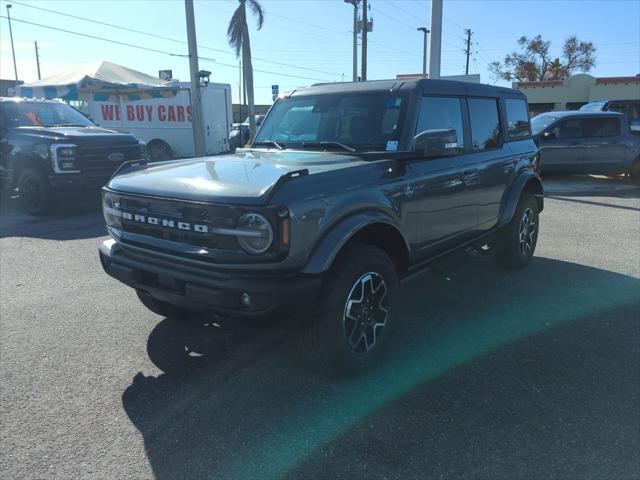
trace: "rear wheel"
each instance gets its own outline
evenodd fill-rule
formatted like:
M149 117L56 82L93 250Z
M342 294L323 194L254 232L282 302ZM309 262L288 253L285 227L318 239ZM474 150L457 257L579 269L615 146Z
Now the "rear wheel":
M524 192L519 201L514 217L504 232L505 248L496 253L496 260L498 265L503 268L518 269L524 268L530 261L535 251L539 229L539 218L538 205L534 196L530 193Z
M43 172L34 168L26 168L20 174L18 180L18 191L22 205L27 212L33 215L46 215L52 213L55 209L55 195Z
M301 334L301 343L305 357L320 369L345 373L362 371L371 367L381 355L389 338L394 300L399 290L398 278L394 264L384 251L374 246L359 244L351 247L336 259L336 265L329 274L321 301L322 309L311 326Z
M174 157L171 147L165 142L160 140L156 140L149 143L147 147L148 156L150 161L153 162L172 160Z
M154 298L147 293L141 290L135 290L139 299L147 309L158 315L166 317L177 318L192 317L195 312L191 310L173 305Z

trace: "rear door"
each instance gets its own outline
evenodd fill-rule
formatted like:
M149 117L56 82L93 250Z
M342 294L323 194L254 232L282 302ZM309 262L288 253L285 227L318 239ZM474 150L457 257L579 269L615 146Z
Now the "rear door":
M483 231L491 229L497 223L503 196L515 168L516 157L508 146L503 140L503 131L500 119L500 107L498 98L470 98L466 101L468 105L472 152L469 155L474 167L465 169L465 175L476 174L478 183L475 192L475 196L477 203L478 225L477 229Z
M625 158L625 146L622 142L621 133L621 118L603 116L585 119L584 158L584 171L590 173L601 173L614 172L622 169Z
M583 172L584 150L584 142L585 118L568 118L560 121L549 130L551 137L540 136L540 143L541 165L543 171L548 172L579 173Z

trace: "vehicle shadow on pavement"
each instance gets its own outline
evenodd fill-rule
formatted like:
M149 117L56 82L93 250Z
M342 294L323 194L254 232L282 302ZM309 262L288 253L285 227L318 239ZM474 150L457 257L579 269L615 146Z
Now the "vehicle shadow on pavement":
M75 194L61 196L58 201L58 207L55 213L49 216L37 217L24 212L16 195L11 195L3 191L0 201L0 238L15 237L21 237L60 240L70 240L101 237L107 234L101 211L101 202L99 194Z
M337 379L309 372L289 347L293 340L285 334L258 332L241 338L219 333L214 325L183 324L167 319L159 323L148 339L149 356L165 373L156 377L137 374L122 396L124 410L143 437L149 462L157 479L192 478L266 479L273 478L538 478L542 477L631 478L640 473L640 383L637 372L640 365L640 280L620 274L537 256L525 271L505 272L493 268L492 258L474 256L474 260L443 274L428 273L404 287L399 315L395 319L399 327L384 361L374 370L354 379Z

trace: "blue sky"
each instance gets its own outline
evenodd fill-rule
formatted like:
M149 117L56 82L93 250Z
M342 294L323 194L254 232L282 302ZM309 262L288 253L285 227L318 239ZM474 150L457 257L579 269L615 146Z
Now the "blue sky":
M563 40L572 34L596 44L598 63L592 74L600 77L640 74L640 0L567 1L541 0L486 1L478 0L444 0L442 75L464 74L464 28L472 28L474 45L470 73L480 73L484 83L496 83L487 70L490 61L500 59L515 47L518 36L539 34L551 41L553 54L559 56ZM46 12L26 6L40 7L180 40L186 39L183 0L17 0L11 10L12 18L111 39L167 52L155 53L77 36L15 21L13 27L19 77L27 81L37 79L33 41L39 42L43 77L104 59L155 75L159 69L172 69L175 77L188 81L188 59L168 54L186 54L186 45ZM270 102L272 84L278 84L285 90L321 81L338 81L351 78L351 45L352 7L341 0L261 0L266 13L264 27L258 32L253 22L251 32L257 103ZM369 79L392 78L399 73L419 73L422 65L422 34L414 29L429 24L429 0L370 0L374 29L369 38ZM213 81L231 83L235 103L238 89L238 63L226 40L226 28L237 0L195 0L199 55L216 61L202 61L200 67L213 72ZM0 18L0 78L14 78L6 18ZM0 0L0 14L6 16L6 0Z

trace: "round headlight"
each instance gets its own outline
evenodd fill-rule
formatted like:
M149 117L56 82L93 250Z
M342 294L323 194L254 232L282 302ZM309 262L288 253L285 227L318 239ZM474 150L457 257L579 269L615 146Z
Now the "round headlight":
M268 220L260 214L253 213L249 213L240 217L237 226L238 234L237 238L240 245L247 252L253 254L261 254L268 250L273 241L273 230Z

